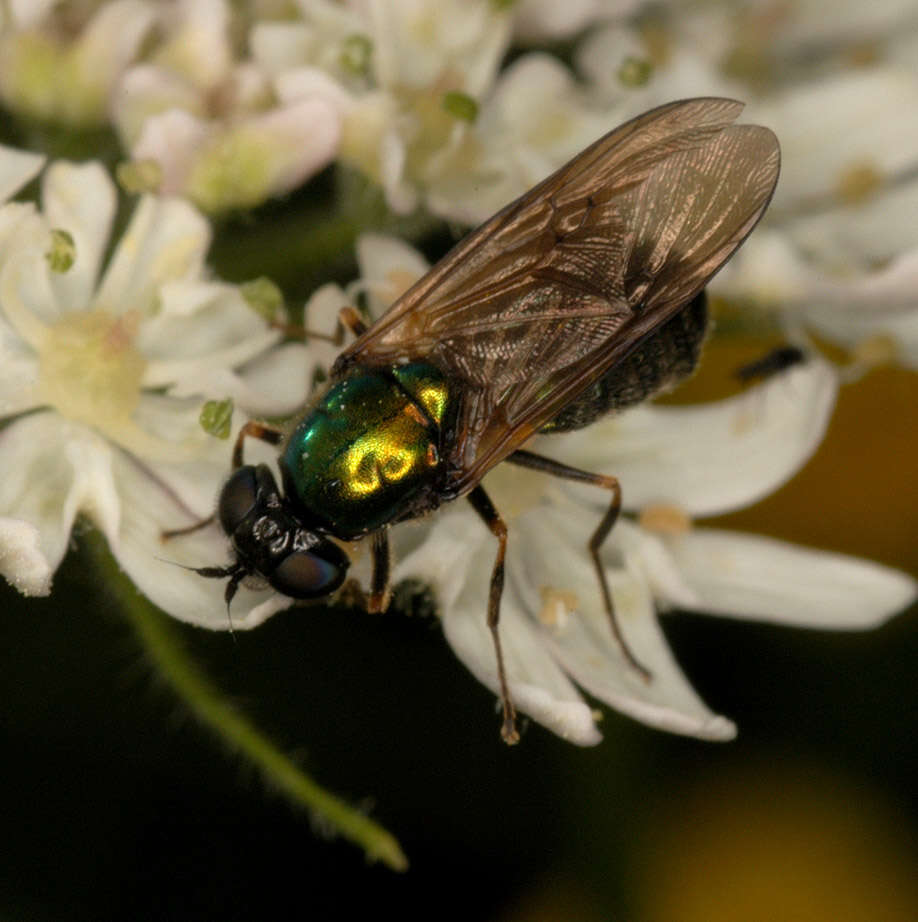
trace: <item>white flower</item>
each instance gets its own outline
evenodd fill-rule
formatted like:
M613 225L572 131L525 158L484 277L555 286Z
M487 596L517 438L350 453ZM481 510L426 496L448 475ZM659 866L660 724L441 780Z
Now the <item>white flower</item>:
M38 25L45 17L51 8L56 5L56 0L9 0L0 9L0 29L16 28L21 29L29 28Z
M231 42L232 23L225 0L185 0L172 8L166 22L169 34L147 62L126 72L115 95L114 121L134 161L154 161L160 169L158 192L185 195L209 213L256 206L270 197L287 193L333 160L338 148L340 129L338 114L329 104L317 98L279 104L266 75L249 60L236 61Z
M773 127L781 139L785 166L772 211L766 217L762 228L718 282L718 291L776 313L785 324L811 327L828 339L850 348L883 335L890 341L890 356L911 367L918 367L918 191L918 125L902 114L918 107L918 73L878 68L862 73L840 75L781 94L761 104L753 117Z
M0 516L0 571L6 575L21 592L32 595L46 595L50 588L51 570L40 549L37 529L28 522ZM10 240L14 239L22 222L28 219L29 209L25 206L5 203L42 169L44 158L40 155L0 146L0 253L6 252Z
M306 65L317 67L345 85L363 86L372 49L369 39L365 4L335 2L331 0L298 0L299 18L287 17L277 21L266 20L255 22L248 39L254 58L269 75L275 77L286 71Z
M853 0L795 0L777 9L770 0L752 0L741 6L729 2L726 6L735 27L746 41L758 45L772 57L804 69L820 68L826 58L834 59L833 66L849 61L870 60L872 52L879 50L874 46L915 30L915 8L911 0L881 0L868 4Z
M632 13L641 5L640 0L566 0L562 2L555 0L517 0L514 5L515 34L524 41L539 41L568 38L594 24L607 20L621 19Z
M614 122L607 108L591 105L567 68L548 54L532 53L521 57L502 72L462 144L442 156L428 188L427 206L436 215L470 224L479 224L504 205L525 192L610 129Z
M335 107L342 120L340 157L383 186L390 207L401 214L411 211L465 147L479 108L490 93L510 37L512 17L489 0L456 0L434 3L429 0L400 0L390 4L374 0L355 3L349 8L355 19L329 15L328 3L303 1L303 24L260 26L253 31L252 46L257 61L274 72L277 94L287 103L320 98Z
M894 570L842 555L797 547L767 538L693 526L693 519L739 509L773 492L805 463L822 439L837 395L837 374L827 362L815 359L736 397L699 407L642 406L569 434L539 436L527 448L589 471L614 474L621 481L626 511L602 549L620 623L632 651L653 676L649 683L635 673L614 641L586 544L609 501L607 493L506 464L489 473L483 484L511 530L500 626L511 693L519 709L565 738L584 746L599 741L594 712L576 686L624 713L658 728L708 739L728 739L736 732L732 722L708 710L678 668L657 622L657 613L673 608L827 629L856 629L874 626L916 598L916 582ZM455 502L426 521L402 524L392 531L399 559L393 579L417 579L435 589L448 642L474 675L495 692L499 691L494 650L485 615L496 541L476 514L464 502ZM328 325L342 303L364 291L375 314L425 271L425 262L410 246L391 238L365 234L357 244L362 279L346 292L328 285L312 297L306 312L313 322Z
M748 89L724 73L718 63L727 35L723 21L708 22L705 17L704 40L693 41L673 28L670 32L660 28L638 28L627 23L612 25L587 33L577 48L574 62L577 70L585 79L589 93L606 108L613 124L675 99L699 96L719 96L742 99L747 97ZM684 31L696 24L694 18L684 21L680 16L677 21Z
M102 5L83 18L84 11L56 10L52 4L41 1L30 4L14 4L10 21L0 29L0 99L12 110L36 119L78 127L99 125L106 121L111 94L118 78L135 57L155 21L155 5L144 0L116 0Z
M75 517L85 515L101 530L119 564L150 599L176 617L213 628L227 628L221 581L205 579L179 566L220 566L229 555L224 535L214 526L164 544L160 532L186 526L211 514L219 487L229 468L230 445L204 433L197 421L204 399L231 397L252 413L289 413L305 394L312 369L303 346L265 352L278 338L247 305L236 287L207 279L203 259L209 243L209 225L190 205L179 200L143 198L102 271L116 204L115 187L100 166L57 163L43 177L42 210L12 202L0 208L0 229L14 216L17 224L0 257L0 415L6 422L0 437L0 462L5 473L0 490L0 572L26 594L47 594L52 575L67 550ZM250 627L286 603L244 589L233 604L233 624ZM7 156L0 156L0 177L8 175Z

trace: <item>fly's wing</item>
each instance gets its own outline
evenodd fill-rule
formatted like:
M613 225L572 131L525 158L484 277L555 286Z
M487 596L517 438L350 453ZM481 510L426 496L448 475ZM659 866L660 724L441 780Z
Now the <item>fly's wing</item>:
M455 445L446 459L450 469L450 493L457 495L471 489L491 467L503 459L687 303L721 267L750 232L766 208L777 181L780 157L777 139L767 128L732 124L744 105L727 99L703 98L676 102L654 109L612 131L468 236L392 306L388 312L340 356L335 368L339 374L351 364L376 366L393 364L406 357L429 360L456 382L459 405Z

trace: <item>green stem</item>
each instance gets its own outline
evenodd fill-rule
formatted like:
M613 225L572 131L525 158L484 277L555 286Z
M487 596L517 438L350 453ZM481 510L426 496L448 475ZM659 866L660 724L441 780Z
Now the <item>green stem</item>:
M306 774L263 733L229 703L218 687L214 685L186 650L177 627L134 589L121 573L108 583L117 589L121 610L131 624L148 655L179 697L189 706L199 720L258 768L268 782L295 802L320 815L336 833L363 849L369 860L382 862L394 870L407 870L408 861L396 839L386 830L362 813L320 786ZM101 539L87 541L97 563L108 569L107 552Z

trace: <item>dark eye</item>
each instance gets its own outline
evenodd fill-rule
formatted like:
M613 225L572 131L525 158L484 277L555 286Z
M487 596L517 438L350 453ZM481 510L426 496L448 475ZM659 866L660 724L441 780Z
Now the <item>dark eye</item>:
M227 535L232 535L240 524L252 510L255 504L257 496L257 486L256 467L249 465L245 465L236 470L225 483L220 495L218 505L218 514L221 525Z
M285 595L301 599L315 598L330 594L338 588L344 580L349 564L347 556L333 543L324 541L310 551L295 551L287 555L273 571L270 576L270 582L273 588Z

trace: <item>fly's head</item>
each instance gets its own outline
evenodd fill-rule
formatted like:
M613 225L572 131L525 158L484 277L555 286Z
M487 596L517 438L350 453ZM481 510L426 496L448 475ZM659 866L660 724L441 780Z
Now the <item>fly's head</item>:
M228 606L244 578L250 575L261 577L276 591L296 599L314 599L329 595L339 588L345 578L350 561L338 545L306 527L285 501L269 468L262 464L242 466L232 473L222 489L218 503L218 518L223 529L231 541L237 558L234 564L221 568L198 568L197 572L206 577L229 577L225 597Z

